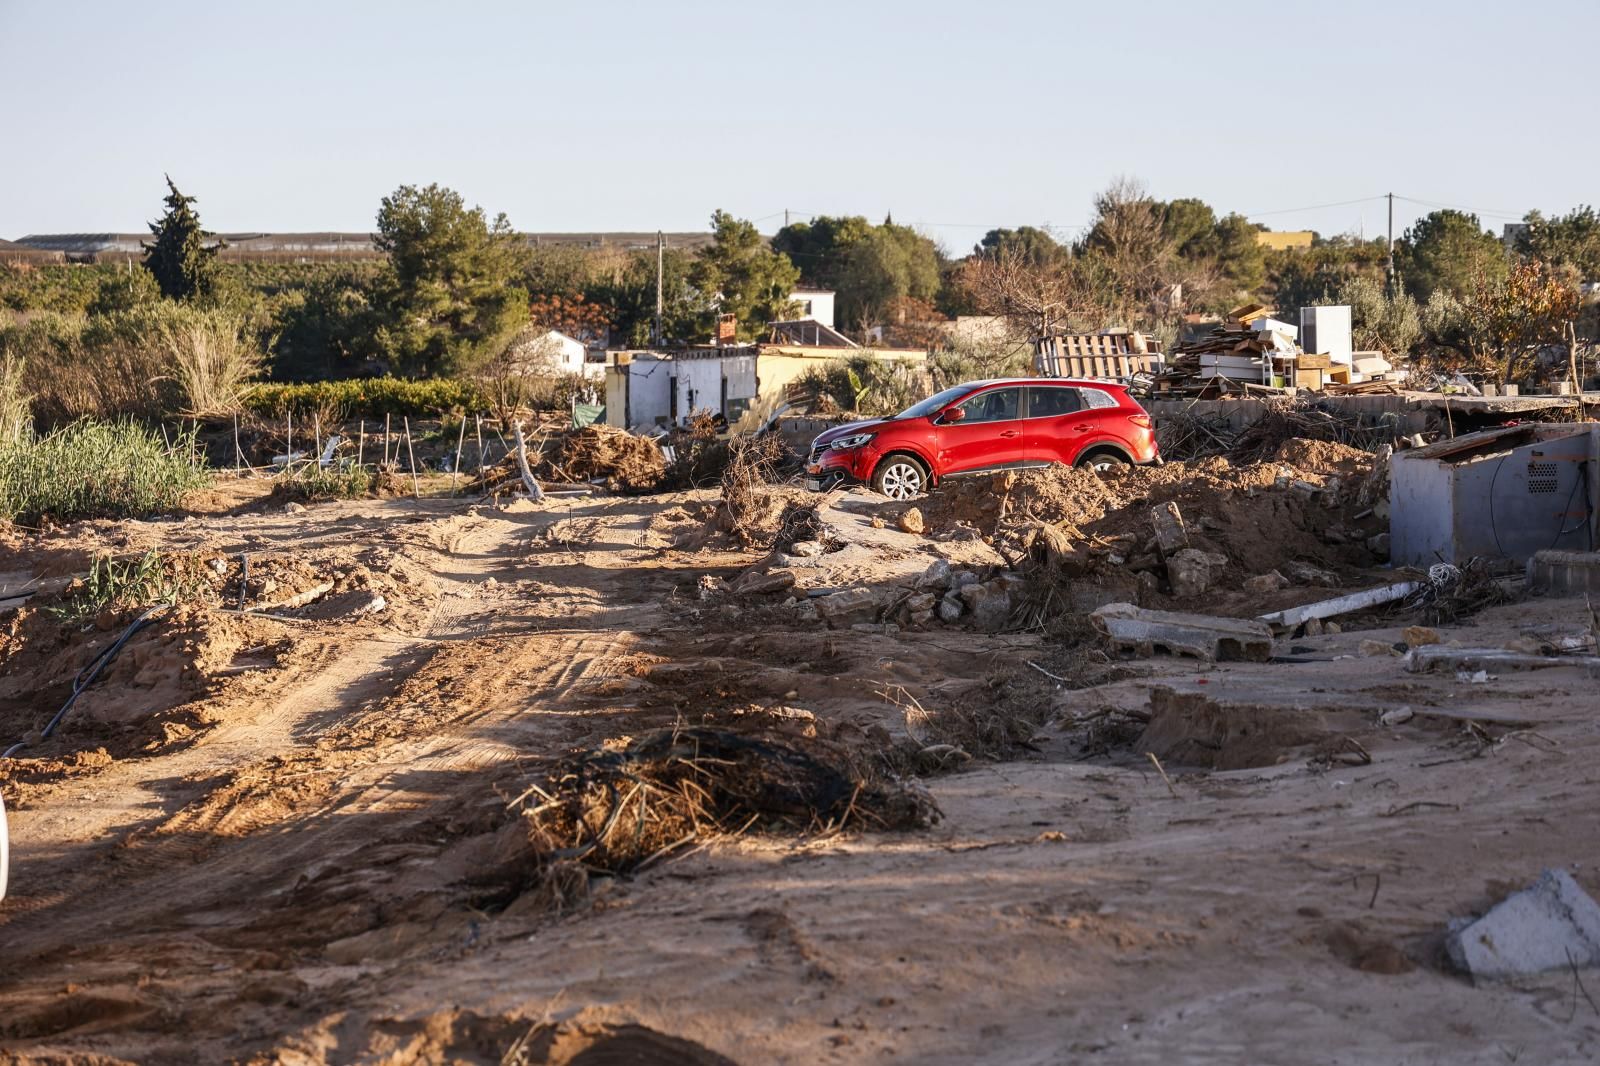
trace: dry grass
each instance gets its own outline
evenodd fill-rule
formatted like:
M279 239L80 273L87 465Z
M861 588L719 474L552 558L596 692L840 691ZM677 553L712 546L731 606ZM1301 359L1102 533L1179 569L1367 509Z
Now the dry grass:
M238 412L251 383L263 371L264 361L258 348L246 336L241 322L222 314L206 314L191 319L163 322L156 337L169 375L176 385L180 396L180 414L191 417L206 417Z
M775 480L781 445L775 437L741 437L730 441L728 461L722 474L719 524L747 546L767 546L772 534L765 522L772 509L771 483Z

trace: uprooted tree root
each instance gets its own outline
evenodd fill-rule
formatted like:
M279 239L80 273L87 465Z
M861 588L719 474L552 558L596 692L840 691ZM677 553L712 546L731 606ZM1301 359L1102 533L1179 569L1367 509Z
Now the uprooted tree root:
M723 526L746 545L770 545L772 530L765 528L764 519L770 514L772 498L771 484L775 478L780 449L778 439L771 437L738 438L730 444L730 454L721 479L720 521Z
M562 763L528 786L510 805L525 821L536 867L534 883L559 884L571 881L575 866L602 873L630 874L699 840L758 831L793 831L821 834L853 829L898 830L925 827L940 819L938 808L923 790L885 775L836 744L814 738L757 736L706 727L662 730L640 737L622 749L589 752Z

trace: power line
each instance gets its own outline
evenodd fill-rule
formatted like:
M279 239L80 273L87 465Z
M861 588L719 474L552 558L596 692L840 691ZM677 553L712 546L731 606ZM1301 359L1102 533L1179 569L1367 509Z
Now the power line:
M1293 208L1248 212L1244 213L1246 218L1287 214L1353 205L1384 199L1386 194L1377 195L1336 202L1319 204Z
M1444 204L1396 194L1395 198L1419 205L1436 209L1454 210L1485 217L1513 219L1519 220L1525 216L1526 212L1520 213L1478 209L1468 207L1460 205Z

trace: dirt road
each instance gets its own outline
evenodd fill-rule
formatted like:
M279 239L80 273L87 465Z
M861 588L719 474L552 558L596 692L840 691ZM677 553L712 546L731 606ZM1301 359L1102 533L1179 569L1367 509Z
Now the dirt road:
M218 619L241 627L211 685L159 739L113 730L116 685L80 724L4 768L14 854L11 893L0 909L0 1061L33 1062L1192 1062L1590 1062L1600 1055L1600 1018L1569 974L1478 989L1440 967L1437 942L1447 918L1478 911L1551 865L1600 893L1594 681L1569 666L1475 683L1402 671L1397 659L1360 657L1358 643L1398 631L1308 637L1293 664L1144 663L1103 671L1092 688L1057 682L1064 652L1036 635L826 630L696 598L704 577L733 577L755 553L682 547L698 494L497 507L447 500L344 503L140 524L136 542L256 558L380 590L386 609ZM750 836L710 842L628 879L602 878L562 899L483 882L510 785L529 763L665 727L793 706L864 737L906 738L903 691L936 715L1026 705L1042 725L1015 759L974 759L925 778L944 819L920 832ZM1222 720L1245 769L1168 765L1169 782L1109 722L1150 707L1152 688ZM1496 609L1443 638L1499 642L1529 623L1579 620L1581 603L1536 601ZM1382 727L1376 716L1404 704L1415 717ZM1351 736L1371 763L1344 757Z

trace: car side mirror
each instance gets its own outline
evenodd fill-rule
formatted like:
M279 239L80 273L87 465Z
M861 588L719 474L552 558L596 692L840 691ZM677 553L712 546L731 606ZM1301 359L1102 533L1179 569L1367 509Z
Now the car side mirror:
M964 408L954 407L944 411L941 416L940 421L947 424L959 422L965 419L966 415Z

